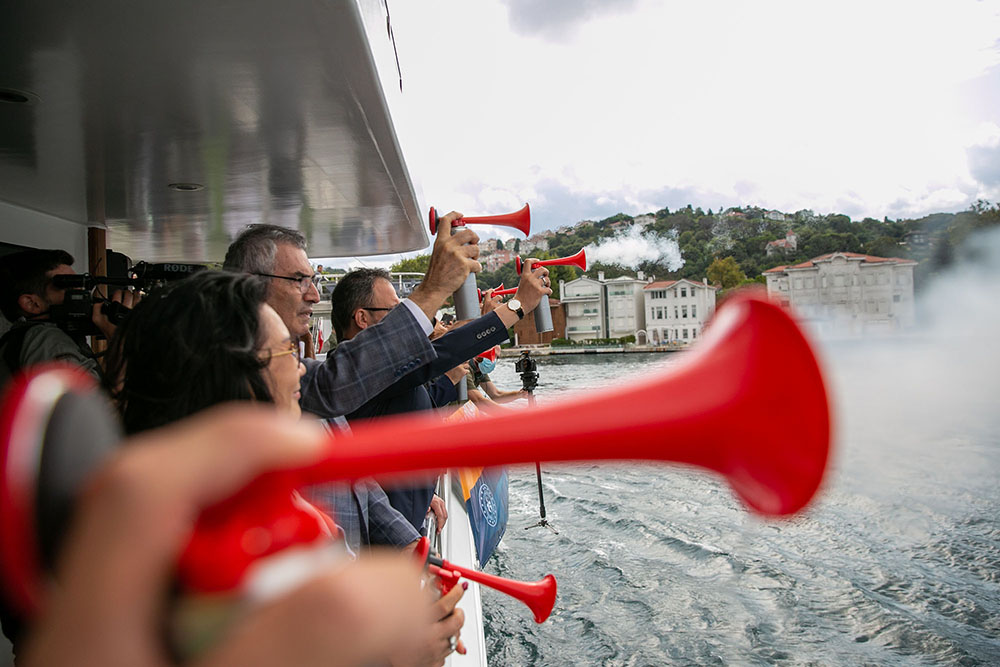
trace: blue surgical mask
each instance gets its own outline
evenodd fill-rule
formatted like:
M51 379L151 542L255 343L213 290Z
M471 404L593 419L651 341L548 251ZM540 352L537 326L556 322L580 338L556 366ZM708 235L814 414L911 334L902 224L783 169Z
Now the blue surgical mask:
M482 374L488 374L492 372L496 368L496 364L495 360L491 360L486 358L481 358L477 360L478 362L479 369Z

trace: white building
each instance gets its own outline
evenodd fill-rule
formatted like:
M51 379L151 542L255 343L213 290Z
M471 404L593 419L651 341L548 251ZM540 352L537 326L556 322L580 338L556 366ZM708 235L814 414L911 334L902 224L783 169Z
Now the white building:
M585 276L568 282L560 280L560 299L564 306L566 319L566 335L570 340L581 341L598 338L622 338L630 335L634 336L645 327L645 312L643 306L643 288L647 283L641 271L636 278L626 276L605 280L603 272L599 272L596 280Z
M680 280L651 282L643 287L647 342L652 344L675 343L683 344L692 342L699 337L706 323L715 311L717 287L685 279Z
M638 272L638 278L623 276L606 281L604 287L606 298L606 311L607 315L605 323L606 338L620 338L631 335L636 335L638 331L645 329L645 318L643 288L647 283L643 278L642 272Z
M522 254L526 253L547 251L549 246L548 239L540 235L537 234L527 239L522 240L521 245Z
M485 256L493 253L497 251L497 239L493 238L481 240L478 244L480 252L480 256Z
M848 252L839 252L821 256L797 265L776 267L765 272L768 293L794 308L800 318L813 324L820 333L853 336L876 332L885 332L913 326L915 320L913 283L913 272L916 262L908 259L878 257Z
M585 276L568 282L560 280L560 300L564 305L566 320L566 335L569 340L580 341L597 338L605 338L605 299L603 282Z

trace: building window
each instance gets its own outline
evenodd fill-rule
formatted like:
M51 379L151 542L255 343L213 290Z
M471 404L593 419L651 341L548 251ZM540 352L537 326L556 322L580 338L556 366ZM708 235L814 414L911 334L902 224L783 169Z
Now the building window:
M691 331L692 335L692 339L696 339L697 337L697 329L692 329Z
M658 306L657 311L656 319L664 319L663 312L663 308Z
M688 328L687 330L686 328L682 330L683 338L683 339L687 340L688 338Z
M897 295L893 295L893 302L896 303L900 303L901 301L901 295L895 294Z
M692 318L696 318L697 317L696 310L696 305L692 305L691 308L691 316Z
M681 307L682 318L687 318L688 316L688 306L685 305Z
M679 319L679 311L678 306L675 305L674 308L674 315L675 319Z

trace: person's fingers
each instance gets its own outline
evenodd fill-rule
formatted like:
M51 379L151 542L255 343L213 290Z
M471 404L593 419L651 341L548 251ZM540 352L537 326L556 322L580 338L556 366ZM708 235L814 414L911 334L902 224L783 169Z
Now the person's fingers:
M451 236L452 225L456 220L460 220L463 216L460 212L452 211L447 214L439 218L437 222L437 236L440 238L447 238Z
M449 592L434 603L431 608L431 618L435 621L439 621L449 616L456 608L458 602L464 594L464 588L459 585L455 585Z
M116 657L116 664L155 664L162 647L158 632L162 619L164 593L168 590L176 559L201 508L232 493L258 473L271 468L302 464L319 456L327 442L321 431L277 414L271 406L222 406L170 427L152 431L127 442L89 484L76 508L74 524L65 542L57 568L58 587L51 588L45 611L29 646L29 655L50 655L68 647L88 651L80 660L92 664L109 664L104 658Z
M379 554L344 566L335 571L313 579L289 594L252 612L239 627L229 632L223 643L201 662L200 666L261 664L314 665L345 665L383 663L392 654L413 654L409 648L427 640L426 599L418 587L419 569L414 561L393 555Z
M274 468L302 464L319 456L327 440L319 427L297 422L277 413L272 407L230 405L206 411L197 417L129 440L83 495L77 525L66 548L75 555L67 560L62 582L92 590L95 604L122 609L123 615L138 607L143 609L150 599L158 598L174 567L175 559L201 509L234 492L259 473Z

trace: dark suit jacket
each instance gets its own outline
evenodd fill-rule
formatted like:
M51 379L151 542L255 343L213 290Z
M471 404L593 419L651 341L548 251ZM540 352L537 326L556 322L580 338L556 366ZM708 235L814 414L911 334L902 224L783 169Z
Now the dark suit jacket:
M508 333L499 317L495 313L491 312L431 342L435 357L411 371L380 393L376 400L400 394L438 378L446 372L484 352L508 339Z
M414 370L424 366L435 359L435 350L408 308L402 305L392 310L379 324L367 328L351 340L343 342L330 352L324 362L306 360L306 374L302 377L300 404L303 410L326 419L347 415Z
M347 416L348 421L352 423L384 416L426 410L446 404L458 396L454 385L442 374L507 339L507 332L497 315L490 313L432 342L436 356L434 360L402 378L380 394ZM384 490L392 507L400 512L418 531L421 527L433 496L435 483L433 477L421 483L403 486L395 484Z

